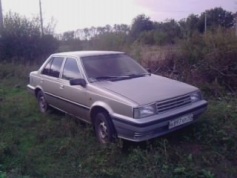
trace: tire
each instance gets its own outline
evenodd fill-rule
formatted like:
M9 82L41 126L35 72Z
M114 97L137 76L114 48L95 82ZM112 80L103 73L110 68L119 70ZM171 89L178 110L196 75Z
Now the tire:
M40 112L45 113L47 112L49 106L46 100L42 91L39 91L37 94L37 98L40 111Z
M107 144L115 141L116 136L115 131L115 130L108 114L104 112L100 112L95 116L94 125L95 133L98 141L102 144Z

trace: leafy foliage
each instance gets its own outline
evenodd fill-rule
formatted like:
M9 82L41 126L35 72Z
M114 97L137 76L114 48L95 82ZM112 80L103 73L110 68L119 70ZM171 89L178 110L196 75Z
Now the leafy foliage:
M5 16L4 23L4 27L1 32L0 46L1 60L12 59L20 61L30 61L36 58L41 57L50 53L56 50L58 46L57 40L50 34L46 34L45 36L41 36L40 32L39 19L32 19L30 20L15 13L10 12Z
M143 13L142 15L138 15L138 16L134 18L131 26L130 37L133 40L131 41L135 41L139 36L142 32L152 31L150 30L154 29L153 22L148 18L150 17L146 17Z
M0 74L1 78L0 93L0 167L0 177L22 177L26 178L37 177L115 177L119 178L126 177L150 178L148 177L181 177L206 178L237 177L237 172L236 168L237 146L236 140L237 138L237 110L236 105L237 101L235 96L227 96L217 99L209 99L209 109L198 122L189 127L174 133L142 143L121 142L109 146L105 148L100 146L95 139L92 128L62 113L52 110L44 116L39 112L35 98L29 95L25 89L27 82L27 73L39 67L37 66L6 64L0 63Z
M223 10L225 9L219 8L213 8L215 9L208 10L205 12L203 12L199 18L199 27L198 27L200 32L204 32L205 17L206 15L207 28L211 30L213 30L219 27L230 28L234 26L234 17L233 13Z
M6 60L31 61L38 58L42 58L55 51L90 50L118 50L129 51L130 46L134 44L149 45L158 45L162 46L169 45L177 45L181 40L185 40L204 32L204 27L205 15L207 18L207 31L215 32L218 29L228 29L233 27L234 23L234 14L221 8L214 8L202 13L200 16L192 14L185 19L178 22L172 19L162 22L154 22L148 17L143 14L139 15L133 19L131 26L123 24L116 24L113 26L108 25L101 27L95 27L80 29L73 31L64 32L63 34L58 36L59 41L53 37L53 33L52 26L48 25L45 30L47 34L43 36L40 35L40 26L39 19L35 18L31 19L27 19L15 13L8 13L5 17L4 24L5 22L5 27L1 32L0 46L1 60Z
M65 32L60 38L60 51L88 49L123 50L136 58L146 67L151 68L154 73L158 73L166 76L197 85L203 89L205 95L217 97L209 99L209 109L199 122L194 125L173 134L142 143L121 142L104 148L100 147L93 136L93 130L89 126L82 124L73 118L53 110L45 116L39 113L35 99L29 96L25 89L28 79L29 72L39 67L26 65L26 61L32 60L57 50L58 42L51 33L41 36L38 19L27 19L16 14L9 13L5 18L5 28L1 33L0 46L1 60L12 61L12 63L0 63L0 145L0 177L22 177L26 178L35 177L119 177L198 177L202 178L225 177L237 177L236 164L237 150L237 121L236 96L234 92L237 88L236 78L237 72L236 60L237 52L237 41L231 28L233 24L233 14L218 8L207 11L207 32L204 36L204 16L191 15L186 19L179 22L172 20L160 23L151 21L147 16L140 15L135 18L131 27L123 24L119 25L79 29L75 31ZM12 60L22 60L24 65L16 63ZM226 95L226 91L232 92Z
M120 50L127 44L128 40L127 41L129 30L129 29L128 25L123 24L117 25L117 24L113 26L107 25L103 27L98 27L96 28L94 27L82 29L79 29L75 31L70 31L66 32L62 35L62 39L60 42L60 47L59 51L83 50Z
M220 29L215 32L209 32L205 35L199 34L195 34L187 40L183 40L180 44L179 48L175 50L171 50L165 53L164 60L159 55L159 59L141 59L146 67L151 68L153 72L186 82L198 86L209 94L209 95L220 96L224 95L227 92L236 92L237 88L237 62L236 58L237 54L237 39L233 30L228 30Z
M63 46L67 42L67 46L71 46L70 49L74 49L73 44L75 44L75 39L79 44L78 49L99 49L97 44L101 43L103 45L99 45L100 49L111 49L120 50L122 45L131 45L135 43L146 45L167 45L171 44L173 45L179 43L180 40L187 39L195 35L204 33L205 15L206 17L207 27L207 31L211 31L215 32L218 28L228 29L232 28L234 24L234 14L225 10L221 8L214 8L202 13L201 16L193 14L189 15L186 19L183 19L178 22L173 19L166 20L165 22L155 22L150 20L150 18L142 14L134 18L130 27L124 24L111 26L107 25L103 27L94 27L65 32L62 36ZM115 42L121 37L123 39L118 42L119 43Z
M190 83L194 76L200 81L195 81L202 85L211 86L212 83L214 88L209 88L214 94L218 95L220 91L220 86L227 90L232 92L237 90L237 85L236 79L237 75L237 63L236 59L237 53L237 39L232 31L224 30L224 31L220 30L215 33L209 33L204 36L195 36L189 40L184 43L182 54L183 55L180 59L178 63L183 64L178 68L183 71L183 75L190 76ZM187 70L184 70L184 68L189 69L189 73L193 73L190 75L187 74Z
M196 15L192 14L190 15L185 19L179 21L181 22L179 22L182 34L182 37L186 39L192 36L194 33L199 31L199 17Z
M205 95L217 97L209 100L209 109L199 122L192 126L164 137L137 144L124 141L105 148L100 147L93 136L93 131L90 126L81 124L75 119L53 110L49 114L43 115L39 113L35 99L29 96L25 89L28 73L39 66L18 65L7 63L0 63L0 76L1 80L0 91L0 177L90 177L198 177L202 178L225 177L237 177L237 173L235 168L236 162L237 136L236 119L237 115L235 90L237 86L236 80L237 70L236 62L237 50L237 42L233 31L227 27L218 28L218 30L210 30L205 35L199 32L199 16L192 15L187 20L183 20L182 24L171 20L163 23L153 23L153 28L139 31L136 41L130 41L130 30L128 26L124 25L107 26L98 28L93 27L64 34L60 42L60 50L101 49L124 50L154 72L199 86L203 89ZM42 55L54 50L57 42L51 43L54 39L51 35L40 37L37 21L31 21L13 16L10 27L15 29L4 33L5 37L0 40L7 39L5 43L13 41L20 45L21 40L15 41L17 39L28 40L31 45L39 45L39 41L44 40L43 44L48 47L42 53ZM36 57L41 54L34 53L35 47L24 46L20 51L17 47L16 54L6 50L5 56L24 58L26 62L32 57ZM141 44L153 45L157 44L161 46L142 46ZM2 41L0 49L4 49ZM20 28L14 26L16 22ZM233 93L226 94L226 90ZM32 42L28 39L37 40Z

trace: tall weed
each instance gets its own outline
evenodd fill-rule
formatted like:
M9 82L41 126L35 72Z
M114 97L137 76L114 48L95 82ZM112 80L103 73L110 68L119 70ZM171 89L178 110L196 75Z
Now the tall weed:
M143 59L143 64L147 67L152 69L152 72L176 79L195 85L199 87L207 93L216 96L223 96L227 92L235 92L237 89L237 57L237 38L232 30L227 30L219 29L215 32L209 32L205 35L201 34L195 34L187 40L180 42L180 48L177 48L177 50L170 50L169 53L165 53L165 56L159 58L155 60L150 58ZM162 51L158 51L158 55L162 53Z

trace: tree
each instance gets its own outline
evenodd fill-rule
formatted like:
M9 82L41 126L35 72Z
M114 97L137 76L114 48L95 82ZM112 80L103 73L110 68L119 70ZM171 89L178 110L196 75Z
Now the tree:
M162 28L163 32L166 32L167 36L167 42L173 44L175 41L175 39L180 38L181 34L181 32L179 24L173 19L170 20L162 24Z
M75 32L73 31L66 31L68 32L64 32L62 38L63 41L68 41L73 40L75 36Z
M45 36L41 36L40 29L40 24L38 18L28 19L19 15L20 14L8 12L4 19L4 27L1 32L0 47L1 59L12 59L14 58L20 60L20 59L25 61L28 60L32 60L43 55L47 55L46 52L49 53L53 52L58 47L56 39L52 35L48 34L47 37L47 41Z
M161 23L155 22L154 25L154 39L155 43L160 45L165 44L174 44L176 40L176 39L181 37L181 32L180 25L174 20L172 19L165 22L159 22Z
M113 28L114 32L119 33L123 33L128 34L130 30L128 25L124 24L118 24L120 25L116 24L115 24Z
M138 38L141 33L147 31L152 31L150 30L154 29L153 22L149 19L151 18L147 17L143 14L141 15L139 15L133 19L133 22L131 27L130 36L132 41L134 41Z
M230 28L234 26L234 16L232 12L229 12L219 7L220 8L215 8L202 13L199 20L199 23L198 27L200 32L203 33L205 29L204 30L205 22L205 17L206 15L207 28L213 30L219 27L228 28Z
M199 17L200 16L192 14L188 16L187 19L180 20L179 23L182 35L182 37L186 38L187 37L191 37L194 32L197 31L198 31Z

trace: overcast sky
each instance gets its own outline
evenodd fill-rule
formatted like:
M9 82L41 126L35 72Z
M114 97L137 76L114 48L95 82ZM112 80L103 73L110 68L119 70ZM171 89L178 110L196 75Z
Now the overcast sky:
M145 14L155 21L164 21L171 18L178 20L185 18L190 14L199 14L204 11L215 7L221 7L227 11L236 12L237 10L237 0L41 0L42 4L44 23L48 23L52 17L56 21L55 33L61 33L67 31L85 28L85 27L98 26L103 26L107 24L111 25L124 23L130 25L133 18L140 14ZM27 17L38 16L39 12L39 0L2 0L2 6L3 12L5 15L8 11L16 12Z

